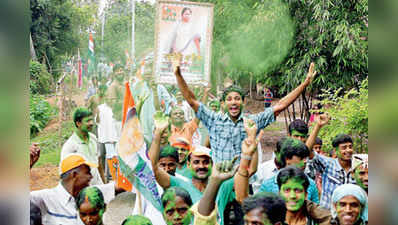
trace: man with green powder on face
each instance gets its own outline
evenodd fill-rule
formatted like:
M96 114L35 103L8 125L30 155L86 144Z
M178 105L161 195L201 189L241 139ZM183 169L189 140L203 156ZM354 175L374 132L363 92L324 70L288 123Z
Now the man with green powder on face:
M353 184L343 184L335 189L332 195L331 199L332 203L331 210L332 218L331 225L368 225L368 196L362 188L357 185Z
M152 163L153 170L157 181L160 186L165 189L175 186L179 187L183 187L184 189L188 190L194 202L199 201L207 184L208 178L211 174L212 162L209 152L211 150L201 146L191 150L188 156L187 167L191 170L192 178L187 182L183 180L170 175L165 171L159 167L160 145L160 139L162 135L166 130L168 126L168 121L159 121L155 120L155 130L153 138L153 141L149 150L149 157Z
M368 193L368 154L355 154L353 155L352 164L352 171L354 171L354 177L356 181L357 185L358 185L365 190L366 193Z
M295 139L291 138L287 138L282 142L281 153L281 168L285 168L287 166L295 166L300 169L304 172L305 165L309 154L309 151L306 145L302 141ZM259 192L266 192L279 193L280 190L277 183L277 175L276 175L268 179L263 182L260 187ZM237 191L238 199L244 199L248 194L248 185L245 185L248 181L244 181L248 179L247 177L239 176L235 186ZM308 200L309 200L315 203L319 203L319 194L315 182L309 177L309 188L306 190L308 194ZM279 170L278 174L281 172ZM243 185L238 185L242 183Z
M85 108L81 107L76 109L73 114L73 119L75 126L75 130L72 135L64 144L61 151L61 161L69 155L75 153L81 154L90 162L95 164L99 164L100 160L100 155L97 149L97 139L95 135L91 132L94 126L94 121L92 112ZM104 172L103 174L103 169L101 166L97 168L91 168L91 172L93 176L90 184L93 185L99 184L103 184Z
M198 101L194 94L189 88L181 73L179 65L179 60L177 57L174 62L175 66L175 74L177 82L183 96L195 112L197 116L209 131L210 140L210 144L212 151L211 157L215 163L225 160L230 160L236 156L240 158L241 150L241 144L247 135L244 129L243 122L243 103L245 95L241 88L235 86L231 86L226 89L223 94L222 101L224 101L225 114L214 112L202 103ZM305 81L302 83L294 90L273 106L260 113L249 116L255 122L259 132L271 123L275 121L276 116L294 102L311 82L316 74L314 68L315 64L311 62Z
M337 158L331 158L315 153L312 148L319 131L329 120L329 115L325 114L322 114L315 118L316 123L307 141L307 146L309 146L310 154L309 158L311 159L315 169L322 175L322 191L320 205L328 209L330 208L331 204L330 200L334 189L343 184L356 184L352 168L353 142L352 138L346 134L339 134L335 136L332 141L332 147L336 150Z
M307 200L307 190L309 186L309 182L308 178L303 171L298 168L294 166L290 166L285 168L280 171L277 177L277 181L279 189L280 189L279 194L285 201L286 206L287 210L286 217L286 223L290 225L330 225L331 215L329 211L312 202Z

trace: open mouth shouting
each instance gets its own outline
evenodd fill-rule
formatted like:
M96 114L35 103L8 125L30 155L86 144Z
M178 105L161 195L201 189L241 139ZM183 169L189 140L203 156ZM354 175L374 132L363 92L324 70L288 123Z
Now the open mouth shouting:
M235 116L239 115L240 111L240 107L239 106L234 104L235 105L231 105L229 108L229 112L231 116Z

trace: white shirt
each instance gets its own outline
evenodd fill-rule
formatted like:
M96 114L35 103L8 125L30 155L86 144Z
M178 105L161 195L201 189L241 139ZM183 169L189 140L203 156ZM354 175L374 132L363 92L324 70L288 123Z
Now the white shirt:
M252 184L254 193L257 193L263 181L272 177L277 174L278 170L275 164L274 159L273 157L272 159L271 159L260 164L257 171L255 175L256 178L254 183Z
M30 192L30 201L40 208L42 216L42 221L43 225L72 225L83 224L80 219L73 196L68 193L60 182L56 187L50 189L46 189L35 191ZM108 202L115 197L115 192L114 183L110 183L96 186L100 189L103 194L105 203L109 203Z
M102 104L98 106L100 123L98 125L98 141L101 143L115 142L118 140L114 122L112 109L106 104Z
M92 163L99 164L98 160L99 154L97 150L97 140L94 134L93 134L89 132L89 142L87 145L80 137L79 138L75 132L71 135L71 136L64 144L61 151L61 158L60 162L70 154L80 154L88 161ZM98 185L103 184L103 182L101 178L99 173L98 168L91 168L91 173L93 177L93 178L90 182L91 185Z

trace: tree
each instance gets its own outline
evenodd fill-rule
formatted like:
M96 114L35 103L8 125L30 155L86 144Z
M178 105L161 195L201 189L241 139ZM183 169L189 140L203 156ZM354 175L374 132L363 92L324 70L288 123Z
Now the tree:
M106 11L106 20L104 34L104 40L103 47L97 44L98 50L101 54L110 61L115 62L119 61L122 62L126 61L125 54L126 49L130 54L131 44L131 7L129 1L119 1L112 3ZM135 49L136 53L135 57L139 57L153 48L154 44L154 28L155 6L145 2L136 2L135 15ZM97 29L99 34L101 33L98 25ZM100 43L97 37L97 43Z
M332 89L323 90L322 96L326 97L320 102L325 106L319 111L328 113L331 117L328 125L321 129L319 136L323 139L324 149L330 151L332 148L331 142L334 137L339 134L349 134L353 139L355 152L364 153L368 153L368 78L365 78L360 85L359 91L355 87L345 93L341 87L338 90Z
M30 0L31 20L30 30L35 51L39 61L45 62L50 73L56 75L60 72L61 66L65 59L65 55L74 55L80 45L83 35L86 42L88 37L85 33L86 28L91 26L93 22L93 18L95 7L92 5L82 5L79 7L70 0Z

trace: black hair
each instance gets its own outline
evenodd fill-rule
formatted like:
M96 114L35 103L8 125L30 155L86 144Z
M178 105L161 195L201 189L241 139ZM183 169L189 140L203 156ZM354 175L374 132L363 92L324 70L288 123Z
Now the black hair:
M281 197L277 195L272 193L261 192L247 198L243 201L243 212L246 214L250 211L256 208L262 208L264 213L265 213L272 224L274 224L278 222L280 222L284 223L287 209L286 210L285 202Z
M167 145L162 148L161 148L160 152L159 159L161 158L170 157L174 158L178 163L179 159L178 153L176 148L169 145Z
M308 134L308 127L307 122L306 124L303 120L297 119L293 121L289 124L288 130L289 128L289 135L292 135L292 131L295 130L303 134Z
M318 145L322 145L323 144L322 139L319 138L317 136L314 144Z
M282 145L281 162L283 165L283 167L286 166L286 159L292 159L294 155L303 159L309 156L310 153L308 147L301 141L296 139L290 138L286 138Z
M181 12L181 17L185 12L185 11L189 10L192 14L192 10L190 8L186 7L184 8L183 8Z
M223 91L222 97L222 101L225 102L225 99L227 95L231 92L235 92L239 93L242 99L243 102L245 95L245 94L241 87L240 87L236 85L231 85L233 86L230 86Z
M34 204L35 203L30 202L30 225L42 225L42 220L40 208Z
M340 144L345 143L353 143L353 141L351 137L349 135L345 134L338 134L332 141L332 146L335 148L339 146Z
M180 187L173 186L165 190L161 197L163 207L165 208L167 204L170 200L170 195L174 196L178 196L181 197L188 206L192 206L192 200L190 194L184 189Z
M277 176L277 183L280 190L282 188L280 187L291 179L295 179L302 182L302 184L306 192L309 186L309 180L308 178L303 171L295 166L289 166L280 170Z
M101 191L98 187L93 186L89 186L81 190L76 198L75 197L76 208L79 209L81 205L85 200L86 196L87 196L90 203L94 208L99 209L103 209L105 208L105 204L103 195Z
M274 152L276 153L280 153L281 151L283 142L286 140L286 137L283 137L279 139L276 144L276 148Z
M78 108L74 111L73 116L73 120L75 124L76 128L77 126L76 122L81 122L83 118L87 117L92 115L92 112L88 109L83 107L79 107L81 108Z

